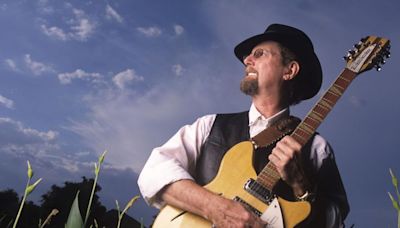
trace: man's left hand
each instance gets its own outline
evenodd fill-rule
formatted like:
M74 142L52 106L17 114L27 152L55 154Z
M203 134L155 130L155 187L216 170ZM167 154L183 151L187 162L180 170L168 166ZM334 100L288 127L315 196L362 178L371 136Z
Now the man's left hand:
M278 172L283 180L292 187L293 191L296 196L301 196L307 191L308 187L308 182L303 170L301 155L301 146L292 136L286 136L277 143L275 148L272 151L268 158L276 167Z

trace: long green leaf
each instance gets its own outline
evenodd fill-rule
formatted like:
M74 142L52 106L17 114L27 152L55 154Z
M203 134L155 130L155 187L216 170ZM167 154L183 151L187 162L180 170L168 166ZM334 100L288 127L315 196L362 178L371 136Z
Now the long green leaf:
M65 228L83 228L83 221L80 213L79 206L79 202L78 198L79 194L79 191L78 191L75 198L73 203L71 207L67 222L65 226Z
M399 187L398 186L398 181L395 175L394 174L390 168L389 171L392 179L392 183L395 188Z

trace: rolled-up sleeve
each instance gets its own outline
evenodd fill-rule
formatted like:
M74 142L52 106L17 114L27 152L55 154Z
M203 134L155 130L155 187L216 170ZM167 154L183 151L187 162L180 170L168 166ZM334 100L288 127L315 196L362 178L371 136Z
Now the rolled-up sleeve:
M195 168L197 158L199 155L201 146L208 136L215 118L215 115L206 115L196 120L193 124L184 126L171 138L163 145L154 149L141 172L138 179L138 185L144 199L148 204L158 208L162 207L164 204L158 195L158 194L165 186L178 180L189 179L193 180L193 172Z

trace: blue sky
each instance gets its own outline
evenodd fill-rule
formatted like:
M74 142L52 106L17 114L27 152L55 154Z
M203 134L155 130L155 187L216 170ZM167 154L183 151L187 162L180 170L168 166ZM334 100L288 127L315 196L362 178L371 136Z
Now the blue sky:
M249 107L250 99L241 94L238 88L244 67L233 56L233 47L247 37L263 32L268 24L277 22L299 27L311 37L323 67L324 79L322 91L328 87L345 66L342 56L361 38L367 35L379 35L392 39L392 57L380 72L370 71L359 75L318 130L333 146L351 206L347 224L355 223L357 227L395 227L396 215L386 192L393 191L388 170L392 168L400 177L400 143L398 139L400 108L398 96L399 74L399 45L400 31L398 27L400 4L397 0L379 1L322 1L306 0L284 1L230 1L226 0L180 1L147 1L141 0L99 1L0 0L0 6L0 122L0 190L12 188L22 193L26 179L26 160L30 160L36 176L45 178L32 196L35 201L54 184L61 184L65 181L80 181L81 176L93 176L93 163L106 148L109 152L98 183L102 186L101 200L109 208L114 207L114 201L125 202L138 193L136 182L138 175L152 148L162 144L182 125L191 123L199 116L210 113L242 111ZM141 201L131 209L130 214L148 224L155 212ZM292 114L303 117L318 99L314 98L292 108Z

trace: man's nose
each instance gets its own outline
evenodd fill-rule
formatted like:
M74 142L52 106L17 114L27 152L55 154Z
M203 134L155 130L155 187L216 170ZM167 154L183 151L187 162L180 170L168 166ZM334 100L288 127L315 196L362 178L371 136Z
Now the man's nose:
M245 66L253 66L254 64L254 59L252 55L248 55L248 56L244 58L243 62Z

